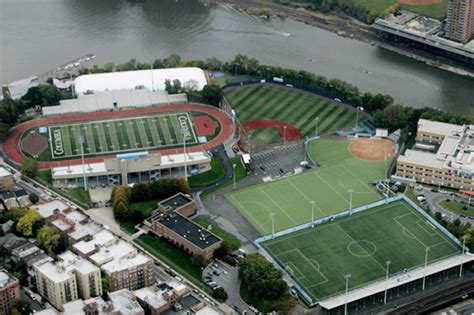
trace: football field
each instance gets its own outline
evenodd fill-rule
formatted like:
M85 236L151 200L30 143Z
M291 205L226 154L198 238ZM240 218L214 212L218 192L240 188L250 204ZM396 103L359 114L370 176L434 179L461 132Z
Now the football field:
M312 215L312 201L314 201L315 209L314 218L316 219L347 210L350 206L350 197L349 190L352 190L352 206L355 207L370 203L383 198L371 184L371 180L385 178L385 167L391 161L367 161L358 159L352 156L348 150L350 140L340 139L321 139L310 143L309 150L313 158L320 166L314 170L307 171L301 174L226 194L228 199L252 224L262 235L270 234L272 230L272 222L271 215L274 214L276 232L282 230L311 221Z
M344 276L350 274L350 286L351 290L377 280L383 280L386 275L386 262L390 261L390 276L424 265L426 252L429 247L428 258L429 263L454 255L461 252L461 248L415 209L403 200L380 206L349 216L344 217L279 237L260 243L263 247L292 277L315 302L344 292L346 282Z
M186 113L173 113L111 120L95 121L61 125L54 125L49 127L49 141L52 159L61 159L77 157L82 153L79 139L83 139L84 156L111 154L152 149L161 149L183 145L185 139L187 145L197 144L197 138L190 115Z

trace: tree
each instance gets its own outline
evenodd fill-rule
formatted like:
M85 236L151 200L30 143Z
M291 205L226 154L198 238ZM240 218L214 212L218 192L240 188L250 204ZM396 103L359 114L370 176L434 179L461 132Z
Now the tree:
M179 191L183 193L188 194L190 193L190 189L189 185L187 181L184 177L179 177L178 180L179 187Z
M32 192L29 195L29 200L34 204L36 204L39 200L39 198L36 193Z
M150 186L145 183L137 183L132 187L131 192L131 201L133 202L149 200L150 199L149 194L149 187Z
M196 266L204 267L207 266L208 262L203 256L197 254L193 254L191 258L191 263Z
M374 116L374 120L377 125L382 128L387 128L391 132L396 130L405 128L409 122L409 118L412 113L412 109L401 105L391 105L382 110L377 111Z
M220 287L218 289L214 290L213 294L212 292L212 297L213 297L217 300L221 302L225 302L228 298L228 296L224 288Z
M285 281L283 280L281 271L278 270L260 254L256 253L248 255L240 261L239 273L239 277L242 281L242 285L245 285L251 293L255 294L255 296L261 299L275 300L280 298L287 292L288 287Z
M28 315L32 314L32 309L30 303L24 300L22 300L17 304L16 308L19 312L22 315Z
M35 229L37 225L40 221L42 218L40 214L35 210L33 209L29 209L18 221L16 225L16 230L24 236L26 237L34 235Z
M179 67L181 62L181 58L180 55L176 54L172 54L163 60L163 63L165 68L174 68Z
M209 104L217 107L219 104L222 98L222 92L221 88L217 85L206 85L201 92L202 96Z
M9 126L13 126L16 122L18 118L19 114L18 110L18 106L14 100L8 98L1 101L0 102L0 122L1 122Z
M36 242L37 246L45 250L48 254L59 253L61 248L61 236L59 232L56 228L44 226L38 231L38 234L36 238Z
M34 178L35 177L36 177L38 169L38 163L35 159L31 158L26 158L23 163L21 169L21 173L26 176Z
M104 276L104 277L101 278L102 286L102 292L103 290L102 296L105 300L107 298L108 294L111 290L110 283L108 278Z
M217 248L214 252L214 257L218 259L222 259L225 256L231 253L231 249L227 241L225 240L224 240L219 248Z

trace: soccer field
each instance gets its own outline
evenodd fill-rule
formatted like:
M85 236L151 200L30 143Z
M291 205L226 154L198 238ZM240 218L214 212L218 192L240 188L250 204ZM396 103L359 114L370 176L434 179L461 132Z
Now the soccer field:
M54 159L60 159L71 158L80 156L81 152L80 144L78 139L82 137L84 141L83 147L85 156L111 154L122 152L153 149L161 149L183 145L185 138L187 145L192 145L197 143L197 138L195 133L190 115L187 113L174 113L130 118L87 122L52 126L49 127L49 141L51 156Z
M403 271L424 265L426 250L429 246L428 262L433 262L456 254L461 252L461 248L405 201L401 200L329 222L282 236L260 243L263 247L293 278L312 299L316 301L345 292L345 274L351 274L350 283L350 290L374 281L383 279L386 274L386 262L390 261L390 276Z
M226 194L228 199L252 224L262 235L270 234L272 230L271 213L275 214L275 231L282 230L311 221L312 211L311 201L315 201L315 219L323 217L349 209L350 197L348 191L353 189L352 198L353 207L364 205L381 199L382 197L370 183L371 180L385 178L385 171L386 165L384 161L373 162L361 160L352 156L348 150L350 140L342 139L321 139L310 143L309 150L313 158L320 166L314 170L307 171L302 174Z

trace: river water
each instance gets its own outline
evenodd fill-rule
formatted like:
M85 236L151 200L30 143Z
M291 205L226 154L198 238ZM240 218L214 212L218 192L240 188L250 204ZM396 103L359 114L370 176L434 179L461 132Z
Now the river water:
M257 58L263 63L311 71L317 74L348 81L361 89L393 95L398 102L417 107L431 106L459 113L474 114L474 79L464 77L438 69L388 51L291 20L274 19L268 22L241 12L229 6L206 6L194 0L0 0L0 83L5 83L47 71L88 53L94 53L97 57L94 62L101 65L109 61L119 63L134 58L145 63L176 52L185 58L204 58L214 56L223 60L230 60L239 52ZM284 33L291 33L291 38Z

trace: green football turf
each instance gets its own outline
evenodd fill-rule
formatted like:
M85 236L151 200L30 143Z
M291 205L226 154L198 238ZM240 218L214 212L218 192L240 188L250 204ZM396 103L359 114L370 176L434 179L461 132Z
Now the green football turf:
M313 170L307 171L302 174L233 192L225 194L229 201L240 210L243 214L262 235L271 233L271 213L275 213L275 230L278 231L310 221L312 214L310 202L315 200L315 218L320 218L349 209L349 189L353 189L353 207L359 206L376 201L383 198L370 183L371 180L385 178L385 169L390 161L369 162L352 157L348 149L349 140L336 138L312 141L309 146L309 150L313 158L321 166Z
M430 222L404 201L397 201L390 204L381 206L362 212L276 238L262 243L263 246L309 295L315 301L344 292L345 288L345 280L344 275L351 274L349 288L353 289L377 280L383 280L386 274L386 262L391 261L389 270L391 276L407 269L423 266L425 260L426 250L429 246L428 261L433 262L461 252L461 248L448 238Z
M191 116L187 113L168 114L154 115L121 119L94 121L80 123L57 125L49 127L49 140L50 146L48 152L42 152L53 159L62 159L78 157L81 153L78 140L81 135L84 139L84 156L91 156L122 153L142 150L161 149L169 148L183 145L183 133L180 123L180 119L184 120L189 132L189 136L186 140L186 145L193 145L197 143L197 137L194 130ZM54 150L57 147L55 134L60 133L60 140L63 150L58 152ZM40 156L40 160L44 160L45 156Z
M307 93L301 91L296 89L281 87L273 85L261 85L256 85L236 88L225 91L225 96L236 112L237 116L241 123L262 119L268 119L286 122L292 125L298 129L303 137L307 135L315 135L317 126L318 134L329 134L341 129L347 129L353 127L356 121L356 113L353 109L334 101ZM366 116L360 115L362 121ZM276 135L276 139L281 138Z

